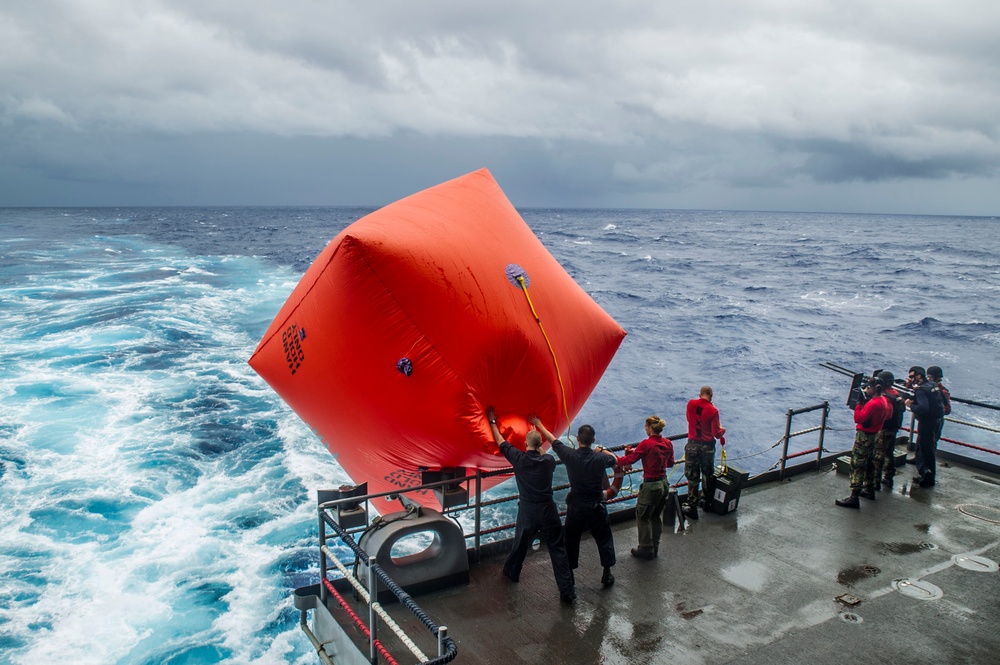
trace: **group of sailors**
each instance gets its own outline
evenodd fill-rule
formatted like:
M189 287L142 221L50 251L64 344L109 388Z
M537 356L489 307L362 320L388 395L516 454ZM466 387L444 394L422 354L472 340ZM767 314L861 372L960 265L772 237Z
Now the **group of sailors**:
M570 447L554 436L534 413L528 419L534 429L527 433L525 452L505 441L498 427L494 410L491 406L485 411L494 439L513 469L519 496L512 550L503 567L503 575L513 582L519 582L524 559L536 534L547 545L560 597L567 604L576 599L574 570L578 567L582 534L589 529L597 546L602 568L601 585L608 588L616 582L611 568L616 564L615 544L605 502L614 492L608 489L608 470L613 468L619 483L622 474L641 461L643 478L636 500L637 547L631 549L632 556L646 560L657 558L662 528L662 516L668 496L667 470L675 465L673 443L662 435L667 422L655 414L645 419L646 438L637 444L625 446L624 455L618 456L595 444L596 432L591 425L582 425L577 432L577 448ZM688 435L684 457L688 491L683 513L696 520L703 481L713 474L716 439L725 446L725 428L720 426L718 409L712 404L713 392L711 386L702 386L698 398L689 401L687 407ZM541 450L544 439L565 465L570 483L565 524L561 523L551 488L556 459Z
M896 472L894 457L898 433L907 409L911 411L917 423L915 456L914 462L918 471L912 482L922 488L932 488L936 482L936 451L945 416L950 413L950 394L942 384L943 372L939 366L914 366L909 369L906 381L898 386L892 371L876 370L871 377L864 378L858 388L860 392L848 402L854 410L856 433L851 455L850 480L850 496L835 501L836 505L856 509L860 507L860 499L875 500L877 491L891 490Z

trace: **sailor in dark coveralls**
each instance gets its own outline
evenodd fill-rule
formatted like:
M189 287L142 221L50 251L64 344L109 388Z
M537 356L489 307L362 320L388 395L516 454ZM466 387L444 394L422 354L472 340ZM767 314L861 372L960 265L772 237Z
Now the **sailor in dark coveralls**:
M565 465L571 486L567 499L567 514L565 522L565 538L570 568L574 570L578 567L580 544L583 532L589 529L597 546L603 571L601 582L604 587L613 586L615 579L611 571L616 562L614 539L606 507L603 503L605 485L607 481L607 470L617 463L613 454L598 447L596 451L591 447L595 440L596 432L591 425L583 425L578 429L577 440L580 448L573 449L554 437L544 426L537 416L533 415L528 419L549 443Z
M936 452L939 434L942 429L944 412L943 402L938 385L927 378L923 366L914 366L909 369L907 385L913 392L912 398L905 401L906 406L911 410L917 420L917 441L916 462L918 474L913 480L921 487L933 487L936 481Z
M526 437L526 452L522 452L503 439L497 426L494 409L490 405L486 413L495 440L504 456L512 464L519 495L518 510L515 527L513 548L503 567L503 574L513 582L518 582L525 557L535 535L539 534L541 539L548 547L553 570L562 601L571 603L576 599L575 587L564 541L562 528L557 507L553 498L552 479L556 463L552 456L541 452L542 437L538 431L529 431Z

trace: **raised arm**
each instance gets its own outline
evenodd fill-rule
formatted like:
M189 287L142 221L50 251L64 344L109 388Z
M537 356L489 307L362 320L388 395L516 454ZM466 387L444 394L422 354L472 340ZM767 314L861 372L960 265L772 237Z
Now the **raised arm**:
M495 442L498 446L505 441L504 440L499 431L496 420L494 407L491 404L486 411L486 415L490 425Z
M539 432L550 445L556 441L556 437L544 426L539 417L535 414L529 414L528 420Z

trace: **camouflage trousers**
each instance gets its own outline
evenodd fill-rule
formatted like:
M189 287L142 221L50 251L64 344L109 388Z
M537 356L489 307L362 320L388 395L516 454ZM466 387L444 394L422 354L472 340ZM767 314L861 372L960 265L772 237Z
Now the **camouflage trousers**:
M662 532L662 522L661 517L666 501L668 486L666 480L650 481L644 481L640 487L635 509L636 514L638 549L656 556Z
M864 488L874 488L874 468L870 462L873 454L878 433L869 433L857 430L851 456L850 485L852 492L859 491Z
M698 500L702 495L701 483L703 479L708 479L714 474L715 440L706 442L700 441L689 441L685 447L685 463L684 474L688 481L687 502L691 504L697 504ZM705 495L706 502L711 498Z
M878 433L873 452L871 462L873 469L872 477L874 482L878 482L881 479L891 480L895 475L896 470L894 458L895 452L896 431L883 430Z

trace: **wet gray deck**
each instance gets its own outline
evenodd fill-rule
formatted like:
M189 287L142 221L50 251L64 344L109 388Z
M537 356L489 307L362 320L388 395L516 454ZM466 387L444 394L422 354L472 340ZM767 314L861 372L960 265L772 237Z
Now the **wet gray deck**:
M578 600L572 607L560 603L545 549L529 554L519 585L501 577L502 556L473 566L469 586L416 599L434 620L447 627L459 645L458 663L874 663L879 662L1000 663L1000 573L973 571L956 565L954 556L972 554L1000 562L1000 476L943 462L934 489L910 488L911 465L899 471L895 490L855 510L834 506L834 499L847 494L847 479L829 469L745 490L738 511L725 516L705 515L684 532L664 535L658 560L644 562L628 555L636 540L632 522L616 526L617 583L608 590L599 585L600 570L593 542L585 537L576 577ZM896 579L923 580L939 587L944 595L936 600L917 599L893 589ZM849 609L834 599L847 592L861 601Z

